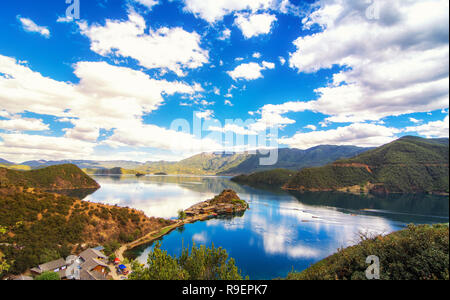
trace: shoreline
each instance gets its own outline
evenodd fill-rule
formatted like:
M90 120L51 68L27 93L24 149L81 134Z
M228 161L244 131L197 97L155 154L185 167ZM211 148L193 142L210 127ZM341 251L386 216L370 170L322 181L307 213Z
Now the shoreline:
M152 243L157 240L169 234L175 230L187 224L192 224L200 221L204 221L224 215L233 215L247 211L249 208L249 204L241 199L231 190L225 190L221 195L217 196L213 199L201 202L183 211L185 218L177 220L176 222L170 225L151 232L136 240L121 246L115 253L116 257L123 261L125 252L136 248L143 245ZM235 203L230 203L225 199L228 197L239 200Z
M123 256L126 251L129 251L143 245L152 243L161 238L171 233L175 230L187 224L192 224L201 221L206 221L215 217L217 217L217 215L213 213L209 214L205 214L192 217L188 217L183 220L179 220L174 224L164 227L156 231L151 232L144 236L134 241L124 245L119 248L115 253L116 257L123 261L125 257Z

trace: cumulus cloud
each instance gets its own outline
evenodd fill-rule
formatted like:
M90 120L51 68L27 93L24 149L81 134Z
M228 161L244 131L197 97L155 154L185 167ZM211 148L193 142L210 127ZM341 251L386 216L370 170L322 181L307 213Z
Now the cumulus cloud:
M211 110L204 110L206 111L198 112L196 113L195 116L200 119L210 120L212 116L213 117L214 116L214 112Z
M208 22L213 23L222 20L224 16L232 13L238 11L249 10L253 11L264 10L271 8L277 2L273 0L183 0L185 4L185 11L192 13L196 16L205 20Z
M0 133L0 152L2 157L14 159L16 161L22 161L38 159L48 159L46 160L63 159L84 158L93 154L95 144L64 137L53 137L37 135L21 134L17 133L13 134Z
M157 0L132 0L135 2L140 4L144 6L148 9L151 10L154 6L159 4L159 1Z
M105 143L106 144L113 147L122 147L126 146L163 149L164 150L170 150L174 152L196 153L203 152L218 151L222 149L222 146L215 141L209 138L199 139L190 134L162 128L158 126L137 123L132 127L117 128L114 133Z
M311 73L337 65L347 68L334 76L331 85L317 89L318 99L314 105L317 111L331 116L329 122L359 122L367 120L376 120L388 116L395 116L417 112L426 112L448 107L449 31L449 2L444 0L426 0L398 1L378 0L380 20L369 20L365 13L369 5L358 1L325 0L319 2L320 8L303 21L306 28L317 25L323 28L322 32L312 35L299 37L294 43L298 50L290 54L289 65L300 72Z
M49 125L42 123L44 122L40 119L24 118L13 118L15 119L5 120L0 120L0 129L2 129L8 131L14 131L18 132L25 131L42 131L49 130Z
M46 38L50 38L50 32L48 28L46 27L37 25L35 22L28 18L18 17L20 18L18 18L23 27L24 30L30 32L38 33Z
M142 117L158 108L164 101L163 95L172 95L176 93L193 94L203 90L198 84L188 85L184 83L153 79L143 72L123 67L112 66L104 62L80 62L74 65L75 73L80 80L78 84L57 81L43 76L18 62L12 58L0 55L0 102L2 106L2 116L7 118L28 111L38 114L55 116L60 120L72 123L74 127L65 129L65 136L48 140L38 134L28 139L28 135L2 134L3 141L0 147L0 153L5 157L14 153L19 157L36 158L44 157L73 158L83 158L87 155L91 155L99 136L99 129L113 131L110 144L125 146L128 140L131 146L140 145L132 137L143 139L148 146L160 144L169 148L168 136L195 145L200 144L187 134L177 137L178 133L155 126L147 126L142 123ZM30 123L11 124L10 120L2 121L2 126L17 130L30 130ZM36 129L48 129L48 125L38 124L35 120L32 126ZM55 144L60 144L66 148L59 149ZM35 142L41 138L43 142ZM68 151L71 147L78 148Z
M407 127L404 132L414 132L419 134L428 138L442 138L449 137L449 116L447 115L444 120L440 121L429 122L429 123L418 126L412 127Z
M307 133L297 133L292 137L279 139L279 143L287 145L293 148L306 149L320 145L355 145L365 147L376 147L390 142L398 138L396 134L401 133L401 130L395 128L391 128L379 125L363 123L356 123L348 126L330 130L322 131L315 131Z
M231 36L232 33L230 29L227 28L223 30L221 36L220 35L218 39L221 40L228 40Z
M257 132L250 130L247 129L241 126L234 124L227 124L223 127L215 126L211 126L207 129L210 131L225 133L230 132L240 135L257 135Z
M254 63L255 62L250 63L246 63L242 64L237 67L232 71L227 72L229 76L233 78L236 81L240 79L246 80L248 81L258 79L263 77L261 71L268 69L274 69L275 67L276 66L272 63L263 61L262 64Z
M317 127L316 126L311 124L312 125L308 125L303 128L308 129L309 129L313 131L316 131L317 129Z
M179 76L186 76L185 69L195 69L200 67L209 62L209 52L201 48L201 38L199 34L195 32L188 32L179 27L174 28L162 27L156 30L150 28L148 34L146 32L147 26L143 17L135 12L130 12L127 21L107 20L105 26L94 24L89 26L86 22L78 22L81 33L89 38L91 42L91 50L103 56L113 55L112 56L130 57L137 60L140 65L148 69L160 69L173 71Z
M275 15L267 14L269 13L257 14L241 13L237 15L235 20L235 24L243 33L244 37L248 39L260 35L265 34L269 34L273 26L277 19Z

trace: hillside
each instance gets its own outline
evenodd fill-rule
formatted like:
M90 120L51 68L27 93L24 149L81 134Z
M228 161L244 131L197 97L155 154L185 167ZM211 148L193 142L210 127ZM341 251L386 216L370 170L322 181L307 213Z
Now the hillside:
M326 145L314 147L306 150L284 148L278 150L278 160L276 164L271 166L264 166L260 165L260 159L263 155L252 155L240 164L235 167L230 167L220 175L233 175L248 174L260 171L265 171L277 169L299 170L308 167L315 167L322 166L340 159L353 157L366 151L372 149L352 146L337 146Z
M297 172L285 169L278 169L274 170L258 172L248 175L242 175L234 177L231 180L236 183L254 186L266 186L281 187L293 177L295 176Z
M367 257L373 255L378 256L380 260L380 280L449 280L449 225L428 225L416 226L410 225L408 228L385 236L379 236L371 238L364 238L360 244L339 251L335 254L321 261L300 273L290 273L287 280L367 280L365 273L369 265L365 262Z
M6 228L7 234L0 236L0 251L12 265L11 272L18 274L33 266L76 253L87 247L121 243L127 243L168 225L174 221L147 217L143 212L132 209L87 202L67 196L36 191L27 192L18 187L11 187L6 189L0 187L0 227Z
M105 169L83 169L87 174L94 175L134 175L137 173L136 171L124 169L125 168L115 167L117 168Z
M97 189L101 186L96 182L75 165L69 165L60 165L29 171L20 171L3 168L0 168L0 188L11 187L11 186L47 190L60 190L83 189Z
M449 149L448 140L442 139L437 140L414 137L405 137L391 143L369 151L350 159L340 160L324 167L304 169L284 185L284 189L306 191L333 191L337 190L347 192L403 193L431 193L444 194L449 192Z

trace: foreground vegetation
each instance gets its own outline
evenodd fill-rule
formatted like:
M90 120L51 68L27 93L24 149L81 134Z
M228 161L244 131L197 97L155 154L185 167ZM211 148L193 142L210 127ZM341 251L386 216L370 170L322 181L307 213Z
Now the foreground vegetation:
M369 256L374 255L380 257L380 280L449 280L449 225L425 225L417 226L411 225L407 228L389 235L370 238L365 237L361 243L355 246L340 250L335 254L321 261L300 273L291 273L286 279L293 280L366 280L365 272L368 267L365 260Z
M228 257L226 250L219 248L215 248L213 244L211 248L206 248L205 246L197 247L195 245L190 249L184 248L180 257L172 257L165 251L161 250L161 245L159 242L155 247L153 251L149 253L147 264L149 266L144 266L136 262L133 263L133 271L129 278L131 280L243 280L241 273L236 266L234 259Z

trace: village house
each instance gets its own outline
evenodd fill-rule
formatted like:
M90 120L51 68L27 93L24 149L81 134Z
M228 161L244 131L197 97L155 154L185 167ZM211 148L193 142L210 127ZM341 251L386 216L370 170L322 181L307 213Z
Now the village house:
M31 272L35 275L40 275L45 272L54 272L58 273L61 279L66 280L106 280L108 272L107 257L97 249L87 249L77 256L73 255L69 256L64 260L63 258L43 264L31 269Z

